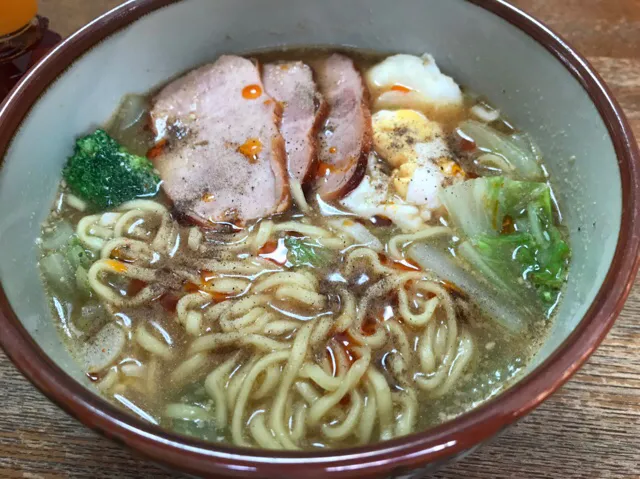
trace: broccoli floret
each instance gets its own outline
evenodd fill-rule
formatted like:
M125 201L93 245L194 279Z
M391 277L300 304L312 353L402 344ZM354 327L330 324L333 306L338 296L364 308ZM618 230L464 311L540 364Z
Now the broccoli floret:
M122 203L140 197L153 196L157 194L160 183L160 179L151 162L146 158L130 153L102 129L98 129L93 133L77 140L74 153L68 160L63 170L63 177L73 192L96 208L104 209L117 206Z

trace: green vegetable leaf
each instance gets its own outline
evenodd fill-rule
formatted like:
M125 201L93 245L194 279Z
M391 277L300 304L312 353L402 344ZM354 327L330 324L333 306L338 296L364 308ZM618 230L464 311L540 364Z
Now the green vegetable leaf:
M94 261L95 257L93 252L86 249L77 237L73 236L67 245L65 251L66 258L74 270L80 267L84 269L88 269Z
M528 214L541 214L546 221L553 223L553 209L549 186L545 183L516 181L503 177L485 177L461 182L444 189L440 196L455 226L468 237L473 237L479 234L496 235L501 233L506 216L520 225L528 225L525 230L531 226L529 222L532 218ZM530 208L531 213L527 213Z
M504 175L531 181L538 181L544 179L544 173L540 165L539 150L530 137L522 134L518 135L505 135L487 125L474 120L469 120L462 123L459 128L465 137L472 138L480 151L479 160L489 157L495 158L491 163L491 167L497 167Z
M76 285L78 292L87 297L91 296L93 291L91 287L87 270L81 266L78 266L75 272Z
M202 406L210 400L210 398L203 384L196 382L185 385L180 393L179 398L179 402L180 402Z
M200 439L207 441L215 441L219 439L219 435L216 430L214 423L211 421L194 421L182 419L171 419L171 426L174 431L179 434Z
M173 416L170 420L170 427L177 433L209 441L215 441L220 439L220 433L212 416L212 405L211 400L204 386L201 382L196 382L185 385L177 396L179 398L177 404L182 404L190 406L195 413L190 414L186 414L182 417Z
M40 260L40 266L48 285L57 293L68 299L90 297L92 292L88 276L88 270L96 258L94 253L84 247L71 228L67 228L65 223L59 223L47 239L43 240L43 247L47 246L48 254ZM50 250L55 244L55 251Z
M331 256L330 252L316 241L306 238L290 237L285 237L285 245L288 251L287 256L288 262L295 267L303 266L312 267L318 267L326 265L330 262Z
M553 306L567 278L570 249L555 221L550 188L544 183L515 181L502 177L493 177L470 180L447 188L442 197L451 219L465 239L458 247L458 253L479 271L487 279L502 290L510 290L515 297L520 296L525 301L535 301L530 293L533 289L545 307Z

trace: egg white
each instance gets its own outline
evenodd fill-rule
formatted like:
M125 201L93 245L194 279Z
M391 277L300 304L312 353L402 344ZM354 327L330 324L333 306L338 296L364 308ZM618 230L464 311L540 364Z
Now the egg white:
M463 103L463 97L460 88L452 78L442 73L431 55L425 54L421 57L404 54L392 55L370 69L366 74L366 82L374 102L374 109L384 109L407 108L423 111L429 111L442 108L460 108Z
M385 217L404 230L411 231L417 230L424 224L419 207L409 204L393 193L391 186L391 178L381 170L376 156L373 154L369 156L367 172L358 187L354 190L341 201L342 206L361 217L369 219L375 216Z

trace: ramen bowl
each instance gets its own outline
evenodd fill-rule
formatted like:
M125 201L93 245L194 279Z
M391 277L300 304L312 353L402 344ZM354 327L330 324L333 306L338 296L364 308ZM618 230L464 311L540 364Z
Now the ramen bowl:
M640 235L640 158L631 130L609 90L587 62L545 26L501 0L402 0L390 9L388 3L375 0L276 0L269 2L257 0L134 0L114 9L67 39L28 73L0 107L0 218L3 249L0 264L0 343L17 366L44 394L89 427L159 463L198 476L279 478L318 477L422 477L426 472L469 451L533 409L561 386L584 362L603 339L621 309L637 272ZM369 446L311 452L264 451L203 442L176 435L122 411L101 398L59 340L38 272L36 239L56 191L65 159L71 154L69 140L107 120L124 94L147 92L180 73L226 53L298 45L353 47L384 52L431 53L445 72L486 97L533 137L543 150L572 245L571 275L553 326L545 343L516 383L486 403L432 429Z

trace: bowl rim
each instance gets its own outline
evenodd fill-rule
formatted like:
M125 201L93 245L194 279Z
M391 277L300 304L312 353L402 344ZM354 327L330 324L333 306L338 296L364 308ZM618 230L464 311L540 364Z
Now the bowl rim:
M302 474L321 478L330 473L334 477L347 477L403 471L445 459L473 447L532 410L568 380L603 340L622 308L631 288L640 263L640 152L624 113L601 78L586 60L559 36L541 22L503 0L462 0L476 5L502 18L548 50L571 73L587 92L605 123L616 152L621 175L622 195L622 213L620 235L609 270L592 304L575 329L550 357L514 386L481 406L437 427L396 439L371 445L323 452L277 452L213 444L173 434L122 411L90 391L69 376L47 357L19 321L0 284L0 345L22 373L51 400L89 427L155 461L186 472L207 476L221 474L231 477L297 477ZM16 86L0 106L0 157L3 162L15 134L31 109L52 82L79 58L104 39L149 13L181 0L130 0L93 21L63 41L37 64Z

